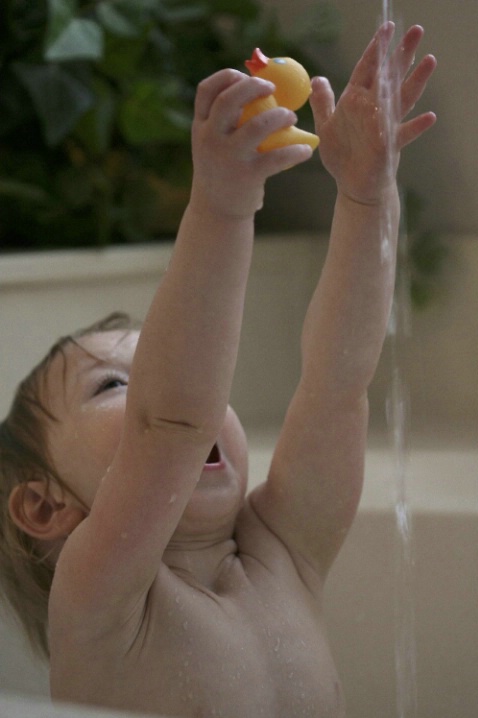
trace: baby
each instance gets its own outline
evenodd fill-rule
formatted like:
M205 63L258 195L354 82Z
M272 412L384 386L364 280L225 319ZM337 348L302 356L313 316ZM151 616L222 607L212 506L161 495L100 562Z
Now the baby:
M1 493L8 508L2 520L2 571L10 576L9 594L37 642L49 645L53 699L187 718L264 716L270 718L344 716L344 702L327 641L322 605L325 579L354 519L361 492L367 429L367 391L380 354L392 300L399 207L395 174L400 151L435 123L433 112L404 121L425 88L436 64L430 54L409 72L424 31L417 25L408 30L390 57L398 77L397 100L400 116L388 131L380 105L384 53L394 34L393 23L384 23L366 49L337 105L327 79L313 78L311 100L323 163L337 183L337 199L327 260L305 319L302 338L302 373L280 433L267 480L247 496L247 448L242 426L228 403L237 354L254 234L254 213L261 207L266 178L310 158L311 149L301 144L259 154L255 149L271 132L295 124L295 114L279 106L237 126L244 104L273 92L273 84L229 69L207 78L198 87L192 135L194 174L190 200L180 227L171 261L140 332L114 318L60 342L20 389L11 412L1 427ZM382 251L382 229L385 215L389 224L389 252ZM49 621L46 633L45 607L48 600Z

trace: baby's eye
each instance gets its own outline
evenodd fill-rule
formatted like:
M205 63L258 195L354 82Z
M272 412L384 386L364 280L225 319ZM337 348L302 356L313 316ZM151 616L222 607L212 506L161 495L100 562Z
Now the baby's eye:
M127 386L128 382L126 378L114 376L115 377L105 377L100 383L96 389L94 395L96 396L104 392Z

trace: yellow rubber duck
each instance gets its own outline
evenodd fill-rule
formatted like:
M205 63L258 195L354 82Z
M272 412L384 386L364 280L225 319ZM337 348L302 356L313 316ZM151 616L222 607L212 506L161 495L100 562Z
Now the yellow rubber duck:
M255 100L245 106L239 124L241 125L255 115L277 106L282 106L295 111L304 105L311 93L311 83L309 75L303 66L292 58L286 57L269 58L262 53L260 49L256 47L251 58L244 63L251 74L275 83L276 89L273 95ZM265 152L292 144L309 144L313 150L319 145L319 137L314 134L304 131L293 126L273 133L262 142L257 149L261 152Z

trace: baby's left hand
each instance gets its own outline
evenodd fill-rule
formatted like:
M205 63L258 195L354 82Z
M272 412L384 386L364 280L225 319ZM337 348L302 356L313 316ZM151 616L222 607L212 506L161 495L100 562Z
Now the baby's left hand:
M254 100L269 96L275 89L273 84L231 69L226 69L218 72L200 83L196 98L192 137L194 173L191 200L197 209L204 209L226 218L240 218L251 217L262 205L265 181L268 177L309 158L312 152L309 146L299 145L288 146L265 153L258 153L257 148L270 133L295 124L297 118L295 114L283 107L276 107L256 115L239 127L239 121L244 106Z
M385 23L379 29L354 69L349 82L336 106L332 89L326 78L314 78L312 82L313 93L310 100L314 115L317 133L321 139L319 150L323 164L336 181L339 191L354 200L366 204L377 204L389 186L394 182L401 149L412 142L433 125L436 119L434 113L428 112L403 122L422 94L436 66L436 59L431 55L425 56L414 70L408 75L424 31L420 26L413 26L405 34L400 44L387 60L383 61L394 33L394 23ZM388 75L393 78L392 83L385 82Z

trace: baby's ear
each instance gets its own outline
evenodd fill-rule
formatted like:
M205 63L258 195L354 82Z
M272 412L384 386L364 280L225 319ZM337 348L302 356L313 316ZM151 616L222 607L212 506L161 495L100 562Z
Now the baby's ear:
M9 512L12 520L16 526L29 535L40 540L54 540L67 537L85 517L86 513L77 504L72 498L60 495L60 490L54 490L43 481L33 481L17 485L12 491L9 498Z

